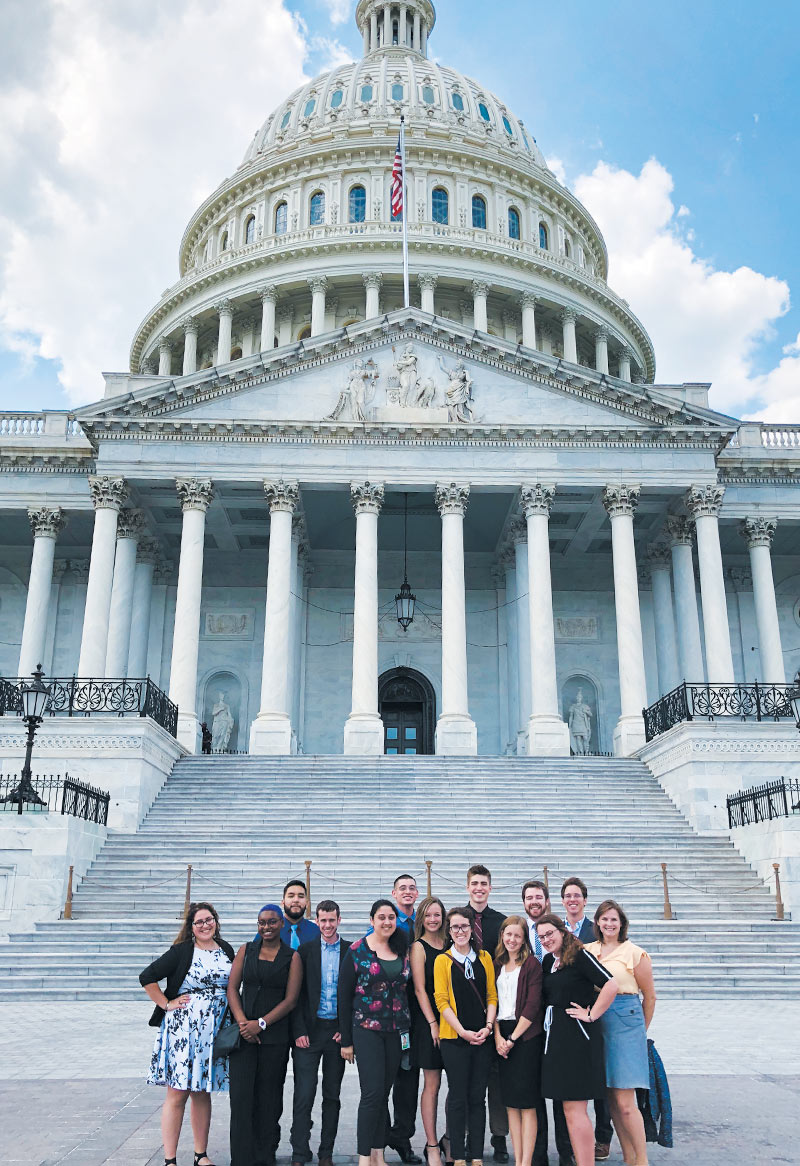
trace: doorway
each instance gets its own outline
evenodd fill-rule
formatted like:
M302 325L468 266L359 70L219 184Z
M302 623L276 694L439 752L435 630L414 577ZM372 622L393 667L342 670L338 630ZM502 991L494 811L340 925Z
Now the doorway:
M384 755L411 755L432 754L434 750L435 694L430 682L420 673L410 668L400 667L389 670L380 677L378 691L380 715L384 725Z

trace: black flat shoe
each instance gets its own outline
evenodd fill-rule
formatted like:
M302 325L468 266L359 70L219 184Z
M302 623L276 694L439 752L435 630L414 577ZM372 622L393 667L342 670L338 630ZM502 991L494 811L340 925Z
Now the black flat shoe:
M401 1144L388 1143L389 1147L397 1153L404 1166L421 1166L423 1159L414 1152L409 1142Z
M214 1166L209 1157L206 1151L200 1152L195 1151L194 1156L194 1166L200 1166L200 1160L204 1158L208 1160L205 1166Z

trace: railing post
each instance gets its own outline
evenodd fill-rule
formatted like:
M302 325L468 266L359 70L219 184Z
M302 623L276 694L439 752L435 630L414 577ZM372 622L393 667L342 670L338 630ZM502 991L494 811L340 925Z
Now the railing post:
M432 860L425 860L425 864L427 869L426 874L427 896L429 899L432 895L432 876L431 872L432 864Z
M305 860L306 875L305 880L307 900L306 911L305 910L306 917L310 917L311 913L311 870L312 860Z
M191 889L192 879L192 864L187 865L186 887L183 914L183 918L185 919L188 912L191 901L192 887Z
M776 920L783 921L785 917L784 910L784 905L781 894L780 875L780 863L773 863L773 867L775 878Z
M69 868L67 890L63 916L64 919L72 919L73 884L74 865L70 864Z
M75 692L76 678L74 675L69 683L68 717L72 717L74 704Z
M544 864L543 869L543 880L547 888L549 894L549 873L548 866Z
M667 870L667 864L662 862L661 864L664 895L663 919L668 920L673 920L673 915L672 907L669 896Z
M754 681L755 699L757 723L761 721L761 705L759 685L757 680Z

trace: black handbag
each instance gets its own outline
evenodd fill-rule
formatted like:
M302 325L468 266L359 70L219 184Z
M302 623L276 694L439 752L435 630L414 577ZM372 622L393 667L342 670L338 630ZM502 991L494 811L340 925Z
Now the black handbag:
M234 1021L228 1009L222 1025L214 1039L212 1056L214 1060L225 1059L240 1049L242 1044L242 1038L238 1023Z

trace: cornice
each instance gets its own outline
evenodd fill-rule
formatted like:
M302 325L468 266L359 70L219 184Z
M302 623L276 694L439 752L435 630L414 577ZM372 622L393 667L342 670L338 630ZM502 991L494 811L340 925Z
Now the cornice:
M88 451L82 454L54 453L35 454L29 451L1 451L0 456L0 473L4 470L21 471L43 474L94 474L96 468L93 453Z
M720 463L718 467L718 478L721 483L733 485L769 484L774 485L800 485L800 455L793 466L786 461L774 462L756 460L735 465Z

